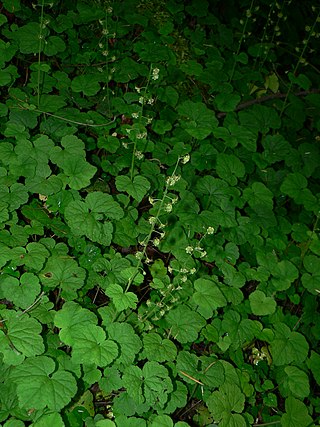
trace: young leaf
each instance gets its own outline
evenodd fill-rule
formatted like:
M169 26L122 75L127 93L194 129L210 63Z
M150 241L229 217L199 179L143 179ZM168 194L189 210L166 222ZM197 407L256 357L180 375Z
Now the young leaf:
M45 408L56 411L60 410L68 404L77 391L76 381L72 374L60 368L56 369L54 360L45 356L37 356L28 358L20 365L14 368L10 376L17 386L17 393L21 407L29 410L31 408L42 410Z

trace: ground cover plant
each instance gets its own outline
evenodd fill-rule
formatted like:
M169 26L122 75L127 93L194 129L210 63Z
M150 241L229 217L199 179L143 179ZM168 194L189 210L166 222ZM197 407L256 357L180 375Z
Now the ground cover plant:
M0 422L2 427L110 427L259 426L308 427L320 425L320 317L319 313L320 269L319 217L320 213L320 108L319 5L315 2L282 1L132 0L127 1L75 0L5 0L0 3L0 85L1 89L0 118Z

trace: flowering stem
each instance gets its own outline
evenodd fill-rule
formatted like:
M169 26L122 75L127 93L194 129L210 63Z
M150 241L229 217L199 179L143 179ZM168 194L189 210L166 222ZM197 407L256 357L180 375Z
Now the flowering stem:
M164 204L170 186L172 185L170 181L170 178L174 177L176 173L178 166L180 162L181 158L179 157L177 161L173 172L171 176L167 180L163 195L158 209L154 220L151 224L151 226L147 237L145 240L145 242L143 250L137 264L136 269L134 273L128 281L126 289L125 290L125 294L129 289L140 268L142 261L146 255L147 246L150 240L155 228L157 222Z

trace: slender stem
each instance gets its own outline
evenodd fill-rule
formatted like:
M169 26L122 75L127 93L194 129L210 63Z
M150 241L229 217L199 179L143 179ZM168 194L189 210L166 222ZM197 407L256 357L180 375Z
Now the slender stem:
M275 421L273 422L265 423L253 424L253 427L259 427L264 426L277 425L281 423L281 421Z
M40 23L39 32L39 42L38 57L38 61L37 80L37 105L39 109L40 103L40 82L41 72L40 68L41 60L42 42L43 34L42 35L43 27L43 22L44 4L44 0L42 0L41 9Z
M146 239L145 240L145 244L141 256L138 261L135 272L134 273L128 281L127 286L125 290L125 294L129 289L131 285L139 270L143 260L145 258L148 244L154 231L156 224L161 212L165 200L167 196L168 190L170 185L167 181L166 186L159 207L156 214L154 222L151 225L149 233ZM178 167L180 160L180 156L177 161L173 172L171 176L174 176Z
M235 55L235 59L231 73L229 79L229 83L230 83L233 77L235 70L238 55L239 55L243 40L244 40L245 36L246 29L250 16L251 18L251 13L254 2L254 0L251 0L251 4L249 9L249 13L247 13L246 19L244 25L240 40L239 41L237 51Z
M320 15L320 10L315 20L314 21L313 25L309 31L309 34L307 39L306 39L301 53L295 67L293 71L293 75L296 75L297 72L302 59L307 48L311 37L314 31ZM289 87L280 113L280 117L282 117L284 111L287 105L287 101L293 85L295 83L292 81L290 81Z

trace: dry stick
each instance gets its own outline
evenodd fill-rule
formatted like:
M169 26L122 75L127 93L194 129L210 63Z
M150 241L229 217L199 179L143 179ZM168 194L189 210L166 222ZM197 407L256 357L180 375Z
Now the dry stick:
M247 108L252 105L259 104L269 101L269 100L286 98L287 94L279 93L275 94L274 94L259 98L241 103L235 108L234 112L240 111L241 110ZM320 89L311 89L313 90L304 91L300 91L292 94L295 96L305 96L311 94L315 94L320 93ZM224 117L228 114L225 112L221 112L217 114L218 119Z

